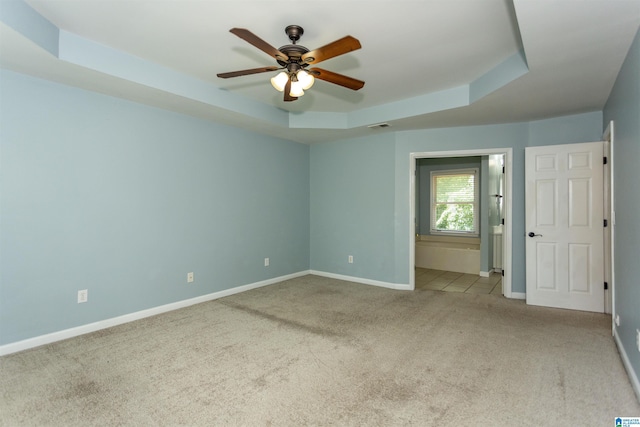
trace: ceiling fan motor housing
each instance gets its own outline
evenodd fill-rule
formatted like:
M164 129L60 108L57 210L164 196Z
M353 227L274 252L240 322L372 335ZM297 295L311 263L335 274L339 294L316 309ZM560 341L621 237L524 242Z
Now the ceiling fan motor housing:
M309 49L301 45L286 45L279 48L279 52L280 51L288 56L288 62L277 58L277 61L281 66L286 67L293 64L297 65L299 69L300 68L308 66L309 64L301 60L301 56L309 51ZM294 71L293 69L288 71Z

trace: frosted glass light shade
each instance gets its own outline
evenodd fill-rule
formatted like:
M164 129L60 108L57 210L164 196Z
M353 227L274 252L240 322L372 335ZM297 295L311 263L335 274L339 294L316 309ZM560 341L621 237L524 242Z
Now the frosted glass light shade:
M293 81L291 84L290 96L295 97L300 97L304 95L304 91L301 82L297 81Z
M312 87L313 84L315 79L313 75L304 70L301 70L297 72L297 78L298 80L301 84L303 89L306 90Z
M277 90L281 92L285 90L284 89L289 78L288 74L283 71L272 78L271 79L271 83L273 87Z

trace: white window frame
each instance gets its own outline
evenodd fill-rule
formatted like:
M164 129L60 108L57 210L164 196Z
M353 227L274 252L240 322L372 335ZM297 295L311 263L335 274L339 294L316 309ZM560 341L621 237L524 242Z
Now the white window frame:
M466 169L431 170L430 174L431 197L430 204L430 233L433 235L445 235L471 237L478 237L480 232L479 228L480 204L480 181L479 168L470 168ZM473 210L474 214L472 231L451 231L437 230L435 227L436 219L436 182L434 178L438 176L449 175L459 175L462 174L474 174L474 195Z

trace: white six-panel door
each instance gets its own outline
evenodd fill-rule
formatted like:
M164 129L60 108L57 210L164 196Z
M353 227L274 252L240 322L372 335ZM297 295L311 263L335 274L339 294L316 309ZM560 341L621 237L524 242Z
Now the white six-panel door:
M528 304L598 312L604 312L604 264L603 199L603 142L585 143L525 148L526 204L526 298Z

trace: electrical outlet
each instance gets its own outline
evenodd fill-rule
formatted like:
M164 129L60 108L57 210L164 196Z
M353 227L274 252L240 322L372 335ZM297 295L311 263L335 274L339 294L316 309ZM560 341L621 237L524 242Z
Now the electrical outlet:
M84 289L86 290L79 290L77 296L77 303L84 303L88 301L88 290Z
M264 258L264 266L266 267L270 265L270 261L268 257L266 258Z
M348 263L353 264L353 257L354 256L350 255L348 257Z
M187 282L190 283L194 282L194 274L193 272L189 272L187 275Z
M615 322L616 326L618 326L619 328L620 324L620 317L621 316L617 315L615 317Z
M636 332L636 338L638 351L640 352L640 329L637 329Z

